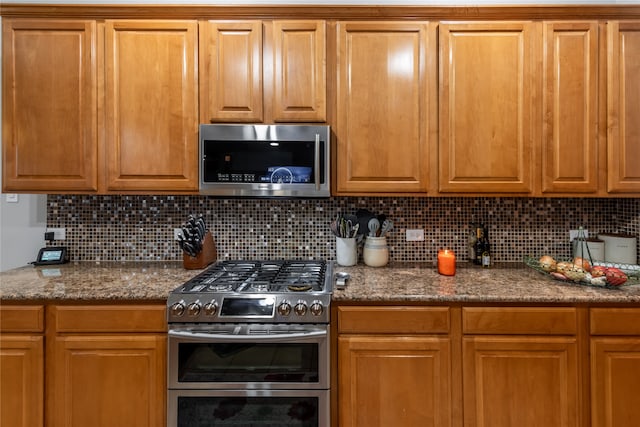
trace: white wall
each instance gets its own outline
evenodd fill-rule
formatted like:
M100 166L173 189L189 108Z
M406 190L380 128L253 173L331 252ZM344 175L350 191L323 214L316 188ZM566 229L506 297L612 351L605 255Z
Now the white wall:
M19 194L17 203L7 203L5 194L0 193L0 272L25 265L35 260L39 249L44 245L44 234L46 227L46 195L39 195ZM2 170L2 164L1 160L2 150L0 150L0 177ZM2 97L2 90L0 86L0 101ZM0 103L0 118L2 112ZM0 33L0 47L1 45L1 31ZM0 52L0 64L2 58ZM0 17L0 26L2 22Z

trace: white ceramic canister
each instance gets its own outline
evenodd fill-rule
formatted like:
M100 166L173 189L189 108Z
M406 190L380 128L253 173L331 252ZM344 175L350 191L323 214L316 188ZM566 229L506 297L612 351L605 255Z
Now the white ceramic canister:
M604 241L605 245L604 256L606 262L629 264L637 264L637 240L635 236L626 234L608 234L599 234L598 238Z
M357 246L355 238L346 238L336 237L336 260L339 265L344 266L352 266L356 265L357 261Z
M581 257L587 260L600 262L605 260L605 245L604 241L597 239L574 239L572 243L573 249L573 257ZM588 258L590 254L591 258Z
M380 267L385 266L388 262L389 254L386 237L375 237L367 236L365 242L363 252L363 258L366 265L373 267Z

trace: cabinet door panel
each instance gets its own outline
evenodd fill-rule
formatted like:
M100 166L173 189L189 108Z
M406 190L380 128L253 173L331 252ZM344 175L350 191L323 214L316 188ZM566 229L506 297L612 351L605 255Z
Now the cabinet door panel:
M544 27L544 55L543 59L544 109L542 164L543 192L571 192L594 193L598 188L598 63L598 24L594 22L567 23L546 23Z
M427 41L427 25L418 23L339 23L338 28L338 104L336 132L337 136L337 191L342 192L426 192L428 175L427 130L427 91L425 74Z
M195 66L197 43L197 24L193 21L107 21L106 26L106 130L107 186L108 191L127 190L196 190L198 183L197 151L198 139L197 114L197 79Z
M94 21L3 19L3 120L3 189L19 191L97 191L97 139L96 26Z
M579 391L577 345L575 338L523 337L512 338L494 337L464 337L463 342L463 376L465 383L464 392L465 426L520 427L554 426L559 427L579 426Z
M48 408L52 411L53 425L61 427L82 427L86 426L107 427L125 424L135 426L163 427L166 423L165 403L166 399L166 337L162 335L140 335L94 336L56 336L53 362L49 363L47 367L50 376L51 398Z
M201 119L202 123L217 122L263 122L262 48L263 38L262 21L210 21L201 24L200 48L201 68L201 101L203 112Z
M640 21L633 22L608 22L608 29L608 121L608 191L614 193L640 193L640 134L640 69Z
M640 418L640 394L637 389L640 382L640 338L596 338L591 340L592 427L636 427Z
M440 26L440 44L439 48L440 70L440 123L439 188L441 192L531 192L532 120L531 116L532 80L530 23L479 23L475 24L444 24Z
M401 336L397 337L367 336L342 336L338 338L339 391L339 412L340 426L345 427L355 426L364 427L388 426L419 427L442 427L451 426L450 342L448 338L416 337Z
M273 26L274 39L273 43L274 57L274 107L273 118L275 122L296 121L322 122L326 120L326 25L324 21L274 21Z
M44 338L40 336L10 335L4 335L0 336L0 425L15 427L40 427L44 425L43 417L44 397Z

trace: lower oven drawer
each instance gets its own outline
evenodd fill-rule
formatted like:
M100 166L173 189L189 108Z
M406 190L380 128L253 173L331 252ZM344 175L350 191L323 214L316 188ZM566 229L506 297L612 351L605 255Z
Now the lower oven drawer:
M330 413L329 390L169 390L168 401L168 420L167 427L251 426L260 427L324 427L329 425Z

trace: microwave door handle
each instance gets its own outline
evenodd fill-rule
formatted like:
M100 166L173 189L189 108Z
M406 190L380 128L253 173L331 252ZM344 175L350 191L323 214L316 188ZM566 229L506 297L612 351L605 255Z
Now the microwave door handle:
M265 335L257 334L238 335L232 334L221 334L202 332L169 331L168 334L171 337L190 339L196 341L204 341L229 342L255 341L266 342L281 342L285 340L291 341L300 340L318 337L326 337L327 331L320 331L300 332L294 333L272 334Z
M316 133L315 137L314 154L314 172L315 170L314 177L315 181L316 191L320 191L320 134Z

